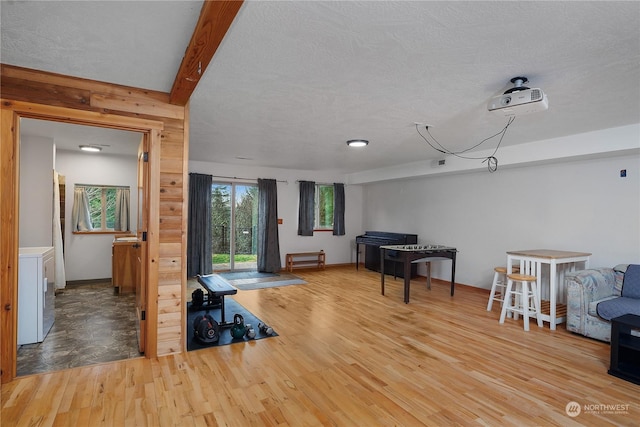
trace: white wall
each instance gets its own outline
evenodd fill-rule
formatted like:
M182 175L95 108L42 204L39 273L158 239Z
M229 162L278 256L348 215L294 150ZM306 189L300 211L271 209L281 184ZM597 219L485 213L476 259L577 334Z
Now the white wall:
M578 159L622 156L632 153L640 153L640 123L636 124L606 129L510 146L502 145L497 152L492 149L474 152L472 156L481 158L494 155L498 160L500 170L508 167L572 161ZM353 173L347 176L347 183L362 184L397 179L414 178L422 176L433 176L487 170L487 163L479 160L472 160L461 158L448 154L441 159L446 161L444 166L437 166L437 161L430 160Z
M71 217L73 206L74 184L129 186L131 190L130 213L132 234L136 231L137 207L137 156L126 157L109 155L104 153L87 153L71 151L57 151L56 156L56 169L60 174L65 176L66 192L65 221L66 225L65 234L65 269L67 281L112 278L111 265L113 234L79 234L75 235L71 233Z
M308 171L245 166L236 166L205 162L189 161L189 172L229 177L250 178L257 182L258 178L286 181L277 183L278 199L278 217L284 221L279 227L279 235L281 258L284 267L286 253L325 250L327 264L338 264L355 262L355 237L362 232L362 187L358 185L345 185L345 236L335 236L330 232L315 232L313 236L297 236L299 187L296 181L301 180L307 180L324 183L344 182L345 177L326 172ZM234 179L226 179L214 178L214 180L230 182ZM251 181L237 181L246 183Z
M636 152L617 157L568 161L561 163L505 168L499 168L497 172L479 171L366 184L364 191L364 223L366 229L418 233L420 243L453 245L459 250L456 268L456 282L484 288L490 288L494 266L505 265L507 250L534 249L551 249L592 252L591 266L613 266L619 263L640 263L640 155ZM433 264L432 275L445 280L450 279L450 262ZM627 177L621 179L620 172L625 168Z
M355 263L355 237L367 230L413 233L419 234L419 243L446 244L459 249L456 282L486 288L490 287L494 266L505 265L507 250L530 249L553 249L592 252L591 266L612 266L619 263L640 262L640 125L632 125L505 148L498 153L500 164L497 172L489 173L482 162L448 158L446 167L434 169L431 162L357 173L339 177L330 173L227 165L192 161L188 164L190 172L245 178L272 178L289 182L278 184L278 214L284 221L279 230L282 260L287 252L325 249L328 264ZM346 236L336 237L328 233L317 233L312 237L297 236L298 180L346 183ZM433 275L444 280L450 279L450 263L433 264ZM626 169L627 178L620 178L621 169ZM424 266L420 266L419 274L425 274Z
M19 247L29 247L52 246L53 208L53 179L54 157L54 139L33 136L29 137L23 135L20 142L20 182L19 209Z

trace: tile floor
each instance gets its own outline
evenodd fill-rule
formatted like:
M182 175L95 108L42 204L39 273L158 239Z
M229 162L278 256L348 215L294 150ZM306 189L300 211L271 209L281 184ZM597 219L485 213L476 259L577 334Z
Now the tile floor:
M64 290L56 294L56 315L54 325L42 343L19 345L17 357L17 374L20 376L130 358L139 357L135 309L135 294L115 295L110 280L105 280L88 283L68 285Z

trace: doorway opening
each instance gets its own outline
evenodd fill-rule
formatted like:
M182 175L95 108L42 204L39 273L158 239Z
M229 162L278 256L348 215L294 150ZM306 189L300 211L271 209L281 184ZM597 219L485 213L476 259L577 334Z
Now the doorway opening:
M213 182L211 190L212 194L211 218L212 230L212 262L214 271L250 271L257 270L258 187L254 184L228 183Z
M115 293L112 278L112 245L115 237L125 234L135 236L143 213L135 191L127 199L127 225L117 230L108 222L96 225L92 215L92 232L74 233L72 217L74 198L74 187L80 186L103 189L112 184L140 189L137 154L144 138L144 133L72 123L64 123L24 117L20 119L20 195L19 200L20 224L18 231L20 258L18 274L18 336L16 360L18 376L40 373L141 356L143 353L137 319L135 294ZM33 338L27 332L36 326L38 316L28 315L34 298L25 298L24 290L30 285L24 281L23 254L36 247L55 247L55 254L64 253L50 270L56 271L56 279L48 278L46 312L51 314L52 320L44 332ZM58 176L60 195L51 200L52 179L51 170ZM79 145L90 143L102 148L103 153L83 153ZM93 201L101 199L89 197L91 213L95 207ZM55 243L55 234L60 235L62 243Z
M158 290L158 264L151 255L158 253L159 239L160 174L160 141L164 124L160 121L114 115L102 112L78 111L67 108L26 102L3 102L1 111L2 127L2 178L0 182L0 194L2 194L2 216L8 220L2 222L1 231L5 248L2 258L3 267L0 271L0 294L4 310L0 311L0 319L3 326L0 336L0 379L3 384L16 378L18 284L19 236L19 195L17 191L20 187L20 122L22 118L40 119L55 122L79 124L97 127L138 132L144 136L143 141L145 148L145 168L141 175L145 183L142 187L144 201L143 218L144 228L139 228L138 233L142 230L145 238L141 246L141 278L140 283L143 294L137 322L144 337L141 341L145 345L144 356L150 358L157 356L158 303L156 297Z

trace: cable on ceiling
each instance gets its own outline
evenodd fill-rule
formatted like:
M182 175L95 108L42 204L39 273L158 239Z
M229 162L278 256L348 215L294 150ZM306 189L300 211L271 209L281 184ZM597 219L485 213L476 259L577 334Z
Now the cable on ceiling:
M498 160L495 156L509 127L515 119L515 116L510 116L504 128L495 134L484 139L478 143L464 150L455 152L450 150L445 147L433 136L429 130L429 126L425 126L426 132L433 141L433 143L426 138L420 131L418 123L416 125L416 130L429 146L435 150L444 154L451 155L464 159L478 160L482 160L482 163L487 162L489 172L495 172L498 167ZM474 157L463 155L465 153L473 149L478 147L487 141L488 141L498 136L500 136L498 143L492 154L490 156L478 157Z

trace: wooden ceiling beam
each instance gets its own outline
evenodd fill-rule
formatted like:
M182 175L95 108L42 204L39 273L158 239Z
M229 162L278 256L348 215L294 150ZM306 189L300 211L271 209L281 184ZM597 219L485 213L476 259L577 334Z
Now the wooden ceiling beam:
M170 95L170 103L180 105L186 105L208 65L242 5L244 0L205 0L202 7L199 18L177 74Z

